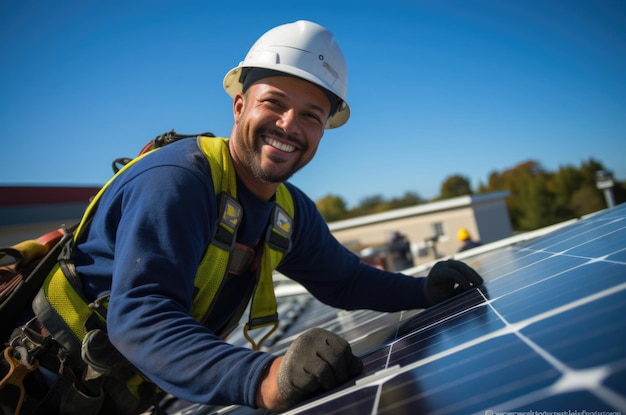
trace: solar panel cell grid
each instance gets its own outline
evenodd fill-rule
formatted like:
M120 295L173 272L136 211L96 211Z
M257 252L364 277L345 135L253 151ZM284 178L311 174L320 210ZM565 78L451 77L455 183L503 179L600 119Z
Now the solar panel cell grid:
M626 413L626 232L626 206L620 205L577 222L537 239L484 253L466 260L486 279L484 286L422 312L416 311L389 314L366 311L347 312L334 310L310 298L299 316L295 316L283 339L276 342L269 350L275 353L283 352L297 334L312 326L325 327L346 337L365 362L364 374L344 386L294 408L288 414L487 414L505 411L615 411ZM197 405L188 407L186 414L217 413L217 409ZM220 411L231 415L258 413L250 408L231 407Z

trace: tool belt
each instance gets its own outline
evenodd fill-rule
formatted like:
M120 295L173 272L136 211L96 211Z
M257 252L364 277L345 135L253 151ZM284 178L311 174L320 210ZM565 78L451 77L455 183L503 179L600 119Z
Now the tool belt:
M136 370L111 346L105 333L98 329L89 331L82 348L82 364L77 364L70 359L67 350L52 337L37 319L31 319L28 323L14 331L0 359L0 415L39 415L62 414L73 415L98 414L129 415L145 413L152 407L152 414L165 414L157 405L163 394L159 392L156 386L143 380L138 389L139 397L131 394L127 386L138 377Z

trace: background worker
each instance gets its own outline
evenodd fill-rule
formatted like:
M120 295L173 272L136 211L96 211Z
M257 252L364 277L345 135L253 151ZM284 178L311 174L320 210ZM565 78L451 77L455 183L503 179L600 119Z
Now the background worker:
M476 241L472 239L471 235L466 228L460 228L457 233L457 238L462 244L458 252L460 252L476 247L483 245L480 241Z
M408 269L414 265L413 255L411 251L411 246L409 241L405 235L397 231L393 231L390 235L387 247L391 261L391 270L398 271Z
M202 140L193 138L176 141L139 160L111 184L103 195L86 238L75 247L73 259L84 286L85 295L92 300L108 293L107 329L111 343L126 359L161 389L181 399L204 404L237 404L281 411L315 395L331 389L358 375L362 370L361 360L353 355L349 344L336 334L320 329L309 330L296 339L283 357L235 346L224 341L225 329L250 298L256 283L254 266L226 276L217 295L201 322L191 315L197 271L216 232L220 200L213 185L216 178L215 166L224 165L223 175L236 172L236 198L244 213L236 235L238 245L248 247L257 259L284 182L294 205L290 246L276 270L298 282L323 303L343 309L369 309L386 312L428 307L483 283L480 275L460 261L447 261L436 264L425 279L380 270L364 264L333 237L313 201L286 180L313 159L325 130L342 126L351 114L346 100L347 74L343 55L330 32L316 23L300 21L273 28L258 39L241 63L224 77L224 87L233 100L234 124L222 158L207 157L201 148Z

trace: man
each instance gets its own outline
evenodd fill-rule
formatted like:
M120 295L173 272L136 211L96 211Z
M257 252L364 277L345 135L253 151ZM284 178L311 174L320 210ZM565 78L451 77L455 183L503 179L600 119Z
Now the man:
M284 238L273 244L267 235L284 232L288 238L279 266L271 266L304 286L322 302L339 308L390 311L427 307L482 283L480 276L462 262L448 261L436 265L426 279L382 271L364 264L334 239L312 200L286 180L313 159L325 129L342 126L350 116L346 100L346 65L331 33L313 22L300 21L271 29L253 45L244 61L226 75L223 86L233 99L234 125L229 139L182 139L143 157L119 175L103 193L88 232L75 247L72 258L83 285L84 294L91 302L100 297L108 300L106 327L111 344L142 374L163 390L183 400L207 404L238 404L281 411L315 395L338 386L363 371L360 359L352 354L349 344L337 335L321 329L312 329L298 338L283 357L234 346L223 340L232 322L261 285L257 272L271 259L264 256L269 246L280 245ZM199 271L218 267L217 255L210 254L213 244L230 250L236 241L237 253L255 260L228 259L229 271L217 289L197 284ZM83 360L102 373L84 342L99 338L100 331L83 339ZM203 302L203 292L211 292L211 301L201 313L196 312L196 301ZM48 302L54 306L53 296L47 291ZM235 241L228 241L228 235L237 235ZM275 205L287 206L276 213ZM98 309L102 301L89 308ZM238 270L230 272L234 262Z
M396 230L390 234L389 241L387 245L391 262L391 270L399 271L408 269L414 265L413 256L410 243L406 236Z
M469 231L465 228L459 228L457 233L457 237L458 241L462 243L461 247L459 248L458 252L462 252L482 245L480 241L473 240L471 235Z

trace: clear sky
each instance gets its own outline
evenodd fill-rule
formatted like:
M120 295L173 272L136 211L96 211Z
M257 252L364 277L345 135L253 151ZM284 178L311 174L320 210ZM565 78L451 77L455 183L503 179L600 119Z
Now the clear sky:
M109 1L78 0L68 1L3 0L0 4L0 131L2 168L0 175L1 185L102 185L112 176L111 161L119 156L135 156L145 142L172 128L181 133L211 132L228 137L232 124L232 103L222 87L223 75L242 60L253 42L271 27L300 19L314 20L332 30L347 59L349 72L348 99L353 115L344 127L326 132L316 158L291 180L316 200L328 194L340 196L352 207L368 196L400 197L410 190L427 199L438 195L443 180L456 173L468 177L474 189L494 171L503 171L531 158L552 172L565 165L577 167L591 157L601 162L621 180L626 180L626 0L427 0L341 3L337 1L289 2L171 0Z

